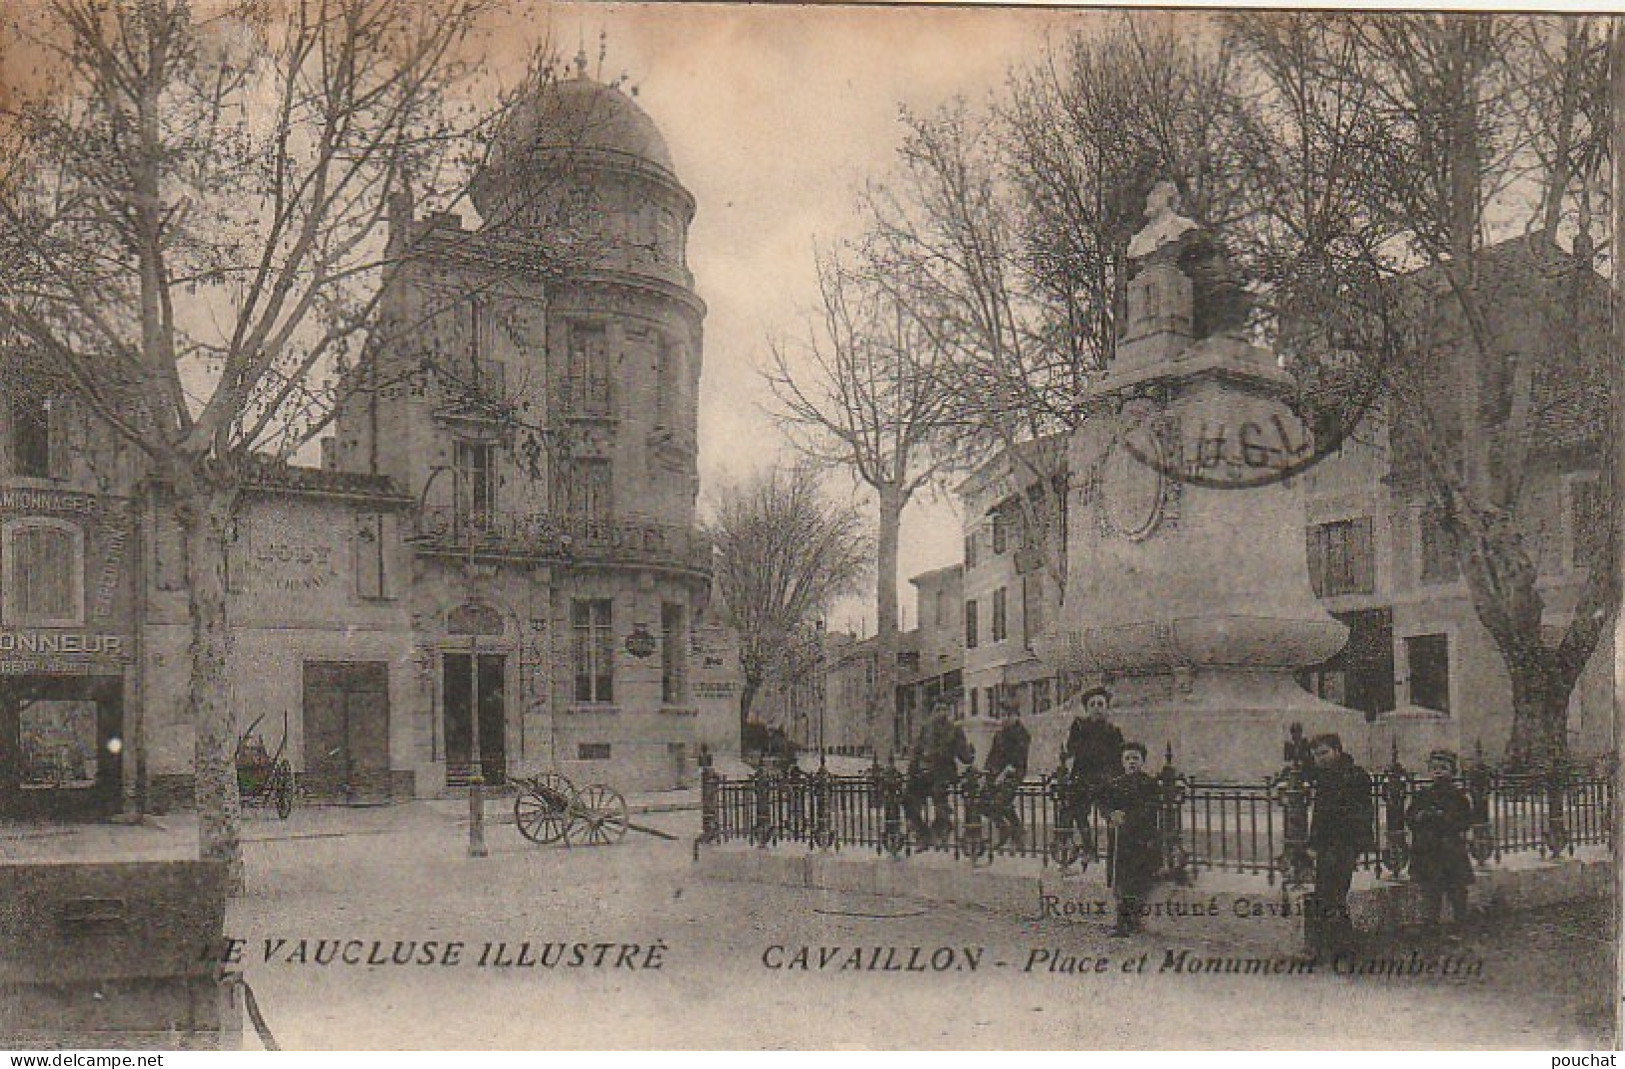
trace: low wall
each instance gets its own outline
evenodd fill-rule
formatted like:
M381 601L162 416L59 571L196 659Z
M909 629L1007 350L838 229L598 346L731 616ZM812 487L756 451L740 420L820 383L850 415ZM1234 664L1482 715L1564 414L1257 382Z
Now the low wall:
M1469 911L1492 914L1533 909L1573 901L1610 897L1613 893L1612 864L1609 860L1572 858L1554 862L1542 862L1519 867L1475 871L1475 882L1469 889ZM1421 923L1421 888L1408 882L1383 882L1376 886L1356 889L1349 897L1350 913L1360 931L1391 931Z
M884 857L702 848L696 866L702 877L720 881L757 883L971 906L1031 920L1051 919L1109 927L1115 918L1111 892L1095 868L1083 876L1000 868L972 869L967 863L941 863L932 858L893 859ZM1270 951L1282 955L1298 954L1304 946L1305 890L1285 891L1261 878L1209 871L1188 886L1161 883L1145 901L1147 929L1154 937ZM1611 861L1574 858L1478 872L1468 902L1475 912L1507 912L1611 895ZM1410 883L1383 881L1353 890L1348 901L1357 929L1367 933L1393 932L1420 922L1420 890Z

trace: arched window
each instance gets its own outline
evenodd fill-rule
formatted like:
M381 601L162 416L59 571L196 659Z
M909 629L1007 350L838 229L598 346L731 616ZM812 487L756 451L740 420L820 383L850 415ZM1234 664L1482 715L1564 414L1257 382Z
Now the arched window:
M45 519L28 519L9 522L0 529L0 607L0 615L6 624L20 626L81 626L83 622L83 534L77 527L64 521Z

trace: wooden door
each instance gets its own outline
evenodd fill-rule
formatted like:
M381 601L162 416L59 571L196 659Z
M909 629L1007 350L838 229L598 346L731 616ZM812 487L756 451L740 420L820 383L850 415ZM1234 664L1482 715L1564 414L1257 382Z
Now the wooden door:
M390 792L388 665L380 662L307 662L304 669L305 792L313 798L359 802L388 800Z

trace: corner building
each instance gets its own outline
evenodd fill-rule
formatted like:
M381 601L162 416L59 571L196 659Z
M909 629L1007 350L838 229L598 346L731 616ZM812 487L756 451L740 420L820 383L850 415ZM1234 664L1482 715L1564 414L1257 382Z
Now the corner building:
M411 567L400 595L409 609L414 650L410 703L423 711L419 795L460 786L471 774L474 733L487 783L546 769L627 789L671 788L691 780L697 754L696 707L691 694L692 629L709 592L710 547L695 528L697 399L704 310L686 265L686 236L696 205L676 175L666 143L651 119L621 90L588 78L579 76L541 89L511 114L474 186L475 223L442 213L421 216L403 199L393 208L392 237L410 251L410 267L387 296L389 325L377 342L372 383L345 406L323 460L327 468L387 477L416 502L404 536Z

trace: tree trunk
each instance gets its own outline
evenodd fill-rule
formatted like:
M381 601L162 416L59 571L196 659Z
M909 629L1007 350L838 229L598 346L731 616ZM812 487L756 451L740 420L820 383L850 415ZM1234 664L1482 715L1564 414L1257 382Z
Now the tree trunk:
M232 635L227 610L227 545L236 504L235 490L203 487L189 494L178 487L177 516L184 534L191 634L188 713L194 728L194 799L197 815L200 859L227 861L232 894L241 894L245 882L240 844L239 799L235 771L236 734L229 700Z
M1567 715L1571 688L1562 686L1557 680L1550 652L1542 650L1530 656L1519 658L1505 657L1511 681L1513 707L1512 730L1506 753L1507 763L1520 767L1532 767L1567 758Z
M904 505L904 495L896 486L879 488L880 502L878 540L876 689L872 696L875 713L870 730L871 743L876 755L895 753L897 747L897 726L896 677L898 634L897 572L901 515Z

